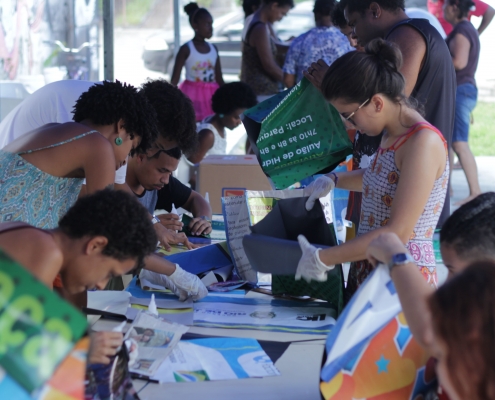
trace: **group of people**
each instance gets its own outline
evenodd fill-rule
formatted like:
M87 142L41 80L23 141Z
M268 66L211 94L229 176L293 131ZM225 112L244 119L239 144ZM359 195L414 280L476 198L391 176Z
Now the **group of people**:
M347 129L355 131L353 171L332 173L320 177L305 188L307 210L336 187L351 191L347 217L356 225L357 237L340 246L319 250L300 237L302 253L296 276L311 281L325 281L327 271L344 262L352 262L345 295L348 301L379 262L388 265L409 324L416 340L437 359L440 383L452 399L485 399L495 397L495 371L491 349L495 344L494 325L495 249L495 193L480 194L474 158L467 144L470 114L476 103L475 75L479 54L479 34L469 21L472 0L446 0L442 13L453 28L446 40L427 20L408 17L402 0L316 0L314 10L316 27L288 44L277 39L272 23L282 19L294 5L292 0L269 1L246 4L246 27L244 31L241 82L224 83L217 48L206 41L212 36L212 15L194 2L184 7L196 36L179 50L170 84L163 80L148 81L138 88L119 82L60 81L48 85L32 94L0 123L0 248L45 284L79 307L85 306L87 290L104 289L113 278L142 268L147 279L171 289L180 299L204 297L208 291L198 277L154 254L157 241L167 248L178 243L193 247L181 230L184 226L175 213L156 216L154 210L182 207L194 215L188 227L194 236L210 232L212 212L209 203L198 193L172 176L183 155L192 163L199 163L206 155L226 152L226 130L237 127L245 110L306 77L339 112ZM449 150L456 152L469 180L470 195L465 204L449 218ZM122 333L100 332L93 335L89 363L108 363L122 343ZM432 239L437 226L441 228L441 253L450 273L448 282L438 289ZM186 80L177 87L183 66L186 70Z

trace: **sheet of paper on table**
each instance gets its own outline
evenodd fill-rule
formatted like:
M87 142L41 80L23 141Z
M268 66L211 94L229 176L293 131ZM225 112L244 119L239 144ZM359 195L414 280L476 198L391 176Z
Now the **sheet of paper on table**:
M136 361L130 366L129 370L140 375L151 376L156 372L159 367L179 341L182 335L188 330L187 326L168 322L146 312L140 312L132 325L125 335L125 339L133 339L138 347L138 355Z
M194 326L233 329L251 329L278 332L288 332L319 335L328 333L336 322L332 316L336 312L332 309L321 306L302 305L298 307L280 306L272 304L250 304L203 302L199 302L194 305Z
M188 382L267 377L281 375L276 367L257 341L253 339L241 338L210 338L206 339L197 339L179 342L165 361L151 378L160 382Z
M160 299L155 299L156 307L163 309L181 309L192 308L194 303L190 298L184 301L179 301L178 298L174 299L164 299L158 298ZM150 298L144 298L130 297L130 303L145 306L149 306Z
M130 292L122 291L98 290L96 291L88 291L87 307L92 309L105 311L121 315L125 315L128 307L131 296Z

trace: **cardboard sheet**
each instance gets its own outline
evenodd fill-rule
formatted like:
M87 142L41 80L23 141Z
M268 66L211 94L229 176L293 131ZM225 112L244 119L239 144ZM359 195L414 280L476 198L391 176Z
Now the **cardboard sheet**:
M320 203L316 202L312 210L308 211L304 208L307 197L280 199L268 214L259 222L251 227L252 234L245 236L243 240L244 249L251 265L256 271L281 275L290 275L295 274L299 260L302 254L297 239L298 234L303 234L311 243L316 244L322 249L336 243L327 224L323 210Z

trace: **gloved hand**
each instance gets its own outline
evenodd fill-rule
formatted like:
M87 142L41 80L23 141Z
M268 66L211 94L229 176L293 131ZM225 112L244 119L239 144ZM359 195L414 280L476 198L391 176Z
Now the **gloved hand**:
M310 196L306 203L306 210L309 211L313 208L316 200L326 196L335 188L335 184L333 180L327 176L323 175L314 181L308 186L304 190L304 196Z
M299 235L298 240L303 254L299 262L295 276L295 280L305 279L308 283L312 280L319 281L326 281L327 277L326 273L334 268L334 265L328 266L321 261L319 257L319 249L309 243L307 239L303 235Z
M178 296L180 301L184 301L189 298L193 300L200 300L208 294L208 290L201 280L195 275L187 272L178 265L176 263L176 269L172 275L168 276L143 269L141 272L140 277L145 279L152 283L159 285L171 290Z

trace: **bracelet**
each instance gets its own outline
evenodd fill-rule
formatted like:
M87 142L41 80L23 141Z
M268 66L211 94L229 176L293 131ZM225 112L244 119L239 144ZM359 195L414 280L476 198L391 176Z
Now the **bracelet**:
M333 179L335 187L337 187L338 181L339 179L336 173L333 172L329 175L331 175L335 178Z
M153 225L156 224L160 222L159 218L155 215L153 213L151 220L151 221Z

